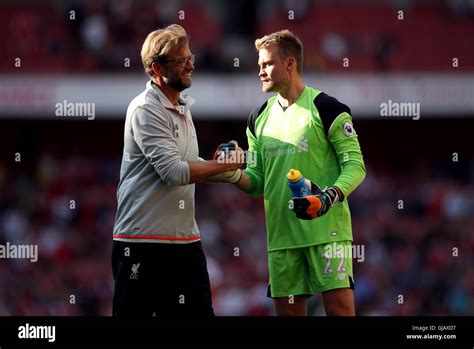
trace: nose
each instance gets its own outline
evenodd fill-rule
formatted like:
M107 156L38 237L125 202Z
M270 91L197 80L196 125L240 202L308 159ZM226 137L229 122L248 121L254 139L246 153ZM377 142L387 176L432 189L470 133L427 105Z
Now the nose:
M259 77L262 77L266 75L266 74L265 70L261 67L260 66L259 73Z
M191 60L192 59L188 59L186 62L186 68L190 70L194 70L194 65Z

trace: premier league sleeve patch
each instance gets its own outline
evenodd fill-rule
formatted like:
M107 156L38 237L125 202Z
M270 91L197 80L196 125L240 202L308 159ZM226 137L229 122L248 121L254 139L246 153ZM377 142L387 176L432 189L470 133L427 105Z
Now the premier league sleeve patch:
M353 127L351 123L348 121L346 121L343 126L343 133L348 137L349 137L353 136L355 132Z

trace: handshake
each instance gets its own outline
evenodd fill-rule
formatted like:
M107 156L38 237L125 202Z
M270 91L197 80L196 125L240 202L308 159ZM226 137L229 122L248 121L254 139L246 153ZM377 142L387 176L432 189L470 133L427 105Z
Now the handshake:
M214 153L213 159L220 163L233 164L234 169L226 171L214 176L214 179L220 182L225 182L234 184L238 182L241 178L242 174L240 167L245 161L245 156L244 152L238 145L236 141L232 140L227 143L220 144Z

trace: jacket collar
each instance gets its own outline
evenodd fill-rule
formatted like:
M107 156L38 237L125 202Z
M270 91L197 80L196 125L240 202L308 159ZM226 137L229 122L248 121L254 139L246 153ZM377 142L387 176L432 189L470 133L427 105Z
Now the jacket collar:
M151 80L147 82L146 87L154 92L157 96L161 103L166 109L170 109L175 110L179 112L179 110L177 106L173 105L163 92L159 87L159 86L154 83ZM186 94L180 93L179 99L178 101L180 105L184 105L186 109L189 109L191 106L195 101L195 99L190 96Z

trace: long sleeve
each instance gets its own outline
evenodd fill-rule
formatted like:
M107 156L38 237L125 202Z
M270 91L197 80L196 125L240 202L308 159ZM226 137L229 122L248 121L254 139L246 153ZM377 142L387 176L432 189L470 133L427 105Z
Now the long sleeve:
M264 189L264 185L263 164L258 141L252 133L248 127L247 129L247 135L249 147L248 152L248 164L245 173L250 177L251 181L251 186L246 192L251 195L255 196L259 196L263 194Z
M189 184L190 173L188 163L182 160L179 154L177 141L173 136L173 130L165 114L158 111L153 112L146 108L138 106L131 118L131 126L134 139L147 160L153 167L162 180L169 185L185 185Z
M366 174L366 170L357 134L354 129L351 117L349 113L343 112L333 122L328 131L328 139L334 148L341 167L341 172L334 185L338 187L342 192L345 198L361 184L364 179Z

